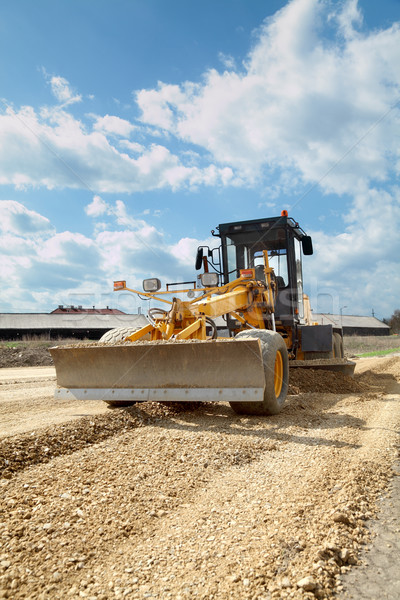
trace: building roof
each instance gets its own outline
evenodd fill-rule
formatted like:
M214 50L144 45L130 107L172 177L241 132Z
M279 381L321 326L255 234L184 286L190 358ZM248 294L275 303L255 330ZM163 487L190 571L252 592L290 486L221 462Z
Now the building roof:
M338 315L327 313L312 313L312 318L319 324L331 324L335 327L352 328L371 328L389 329L389 326L376 318L371 316Z
M4 313L0 314L0 330L27 330L25 331L60 329L80 329L84 330L93 329L110 329L118 327L131 327L142 326L148 323L144 315L119 313L115 314L76 312L62 312L49 314L41 313Z
M113 309L108 307L104 308L94 308L96 307L88 308L84 308L81 306L67 306L59 305L57 309L53 310L50 314L69 313L77 313L100 314L127 314L117 309Z

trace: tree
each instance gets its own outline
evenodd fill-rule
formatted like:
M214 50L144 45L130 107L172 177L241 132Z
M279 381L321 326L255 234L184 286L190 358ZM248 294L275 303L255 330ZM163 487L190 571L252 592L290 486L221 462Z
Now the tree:
M396 309L391 317L389 321L389 325L392 333L400 333L400 309Z

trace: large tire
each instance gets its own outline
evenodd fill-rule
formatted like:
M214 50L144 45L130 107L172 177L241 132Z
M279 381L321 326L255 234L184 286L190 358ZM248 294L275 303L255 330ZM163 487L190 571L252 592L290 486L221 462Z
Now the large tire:
M122 341L127 337L140 329L142 327L122 327L109 330L100 338L99 343L104 343L112 345ZM126 407L134 405L137 402L133 401L126 402L124 401L107 401L106 403L111 407ZM148 334L140 339L150 339L150 335Z
M237 414L260 415L274 415L279 413L282 409L287 395L289 379L289 364L287 350L284 340L280 334L269 330L248 330L238 333L234 339L244 339L255 338L260 339L261 343L264 368L265 383L264 398L262 402L231 402L230 406Z
M343 339L341 335L339 333L335 332L333 334L333 354L334 358L336 358L340 359L344 358Z
M116 344L124 340L125 338L142 328L140 327L120 327L122 328L117 328L109 330L100 338L99 343ZM150 334L146 334L142 339L150 339Z

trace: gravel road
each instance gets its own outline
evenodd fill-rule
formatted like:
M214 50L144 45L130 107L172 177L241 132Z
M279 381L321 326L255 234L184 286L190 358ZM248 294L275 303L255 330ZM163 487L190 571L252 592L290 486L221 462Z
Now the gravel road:
M43 378L20 371L24 378L0 378L0 463L2 470L0 520L0 598L43 600L73 598L107 600L128 598L193 599L345 598L351 591L346 577L353 573L371 539L371 528L398 459L400 414L400 357L358 361L356 381L326 373L293 374L288 402L281 415L267 418L236 416L227 405L167 406L146 403L127 409L110 409L98 403L56 405L50 394L54 385L51 373Z

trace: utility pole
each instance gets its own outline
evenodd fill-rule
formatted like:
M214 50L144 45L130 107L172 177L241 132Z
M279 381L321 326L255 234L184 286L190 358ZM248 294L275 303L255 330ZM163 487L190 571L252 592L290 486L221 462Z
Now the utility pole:
M346 306L344 306L340 308L340 326L343 327L342 316L343 318L343 310L348 307Z

